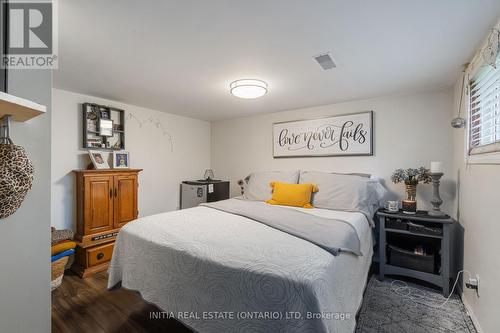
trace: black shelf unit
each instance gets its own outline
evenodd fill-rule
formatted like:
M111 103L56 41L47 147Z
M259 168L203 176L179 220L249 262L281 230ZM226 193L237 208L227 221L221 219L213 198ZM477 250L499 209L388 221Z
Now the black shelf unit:
M450 280L458 270L454 264L456 235L455 230L457 225L456 221L448 216L438 217L428 215L426 211L420 211L413 215L405 214L400 211L396 213L391 213L383 209L377 211L379 234L378 247L377 251L379 270L379 280L383 281L386 275L396 275L405 276L422 280L433 284L442 288L444 297L447 297L450 292ZM404 249L406 245L413 248L416 243L425 245L426 248L431 250L430 254L434 255L435 259L435 269L431 272L392 264L390 260L389 246L392 245ZM429 229L422 228L417 231L410 229L412 223L425 226Z
M85 149L108 150L121 150L125 149L125 111L117 108L91 103L82 103L83 129L83 134L82 147ZM104 119L113 120L113 136L101 136L99 130L99 123L100 119Z

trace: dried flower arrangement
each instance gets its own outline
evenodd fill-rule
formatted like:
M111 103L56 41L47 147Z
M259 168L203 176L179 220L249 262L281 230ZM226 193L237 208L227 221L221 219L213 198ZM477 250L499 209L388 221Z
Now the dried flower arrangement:
M421 182L426 184L431 183L432 179L429 174L430 170L423 167L419 167L418 169L410 168L404 170L400 169L395 170L390 179L395 183L399 183L403 182L407 185L416 185Z

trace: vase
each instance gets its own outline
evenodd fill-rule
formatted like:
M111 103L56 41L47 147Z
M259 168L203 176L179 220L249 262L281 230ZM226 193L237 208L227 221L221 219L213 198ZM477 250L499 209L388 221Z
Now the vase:
M417 210L416 193L417 189L417 185L415 184L405 184L405 200L402 201L402 207L403 213L411 214L415 214Z
M412 201L416 201L417 184L405 184L405 191L406 193L405 200Z

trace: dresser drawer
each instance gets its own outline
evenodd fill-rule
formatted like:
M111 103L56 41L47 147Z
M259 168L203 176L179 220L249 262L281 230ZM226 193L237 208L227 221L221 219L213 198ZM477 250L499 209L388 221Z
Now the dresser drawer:
M87 266L90 267L106 262L110 261L112 256L114 246L114 242L106 244L87 249Z

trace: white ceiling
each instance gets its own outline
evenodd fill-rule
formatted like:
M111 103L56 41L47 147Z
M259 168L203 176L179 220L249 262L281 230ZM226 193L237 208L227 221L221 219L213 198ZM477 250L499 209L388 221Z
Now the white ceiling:
M54 86L60 88L168 112L209 120L214 120L332 103L376 96L437 89L451 86L457 78L461 65L469 59L500 15L500 0L466 0L373 1L323 0L209 0L146 1L130 0L61 0L59 4L59 69L54 72ZM238 99L228 93L229 82L240 78L258 78L269 82L269 94L257 100ZM313 56L330 50L338 66L335 70L324 71L314 60Z

